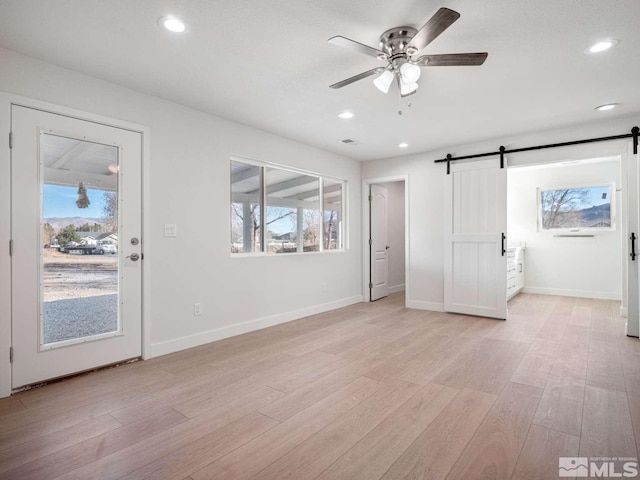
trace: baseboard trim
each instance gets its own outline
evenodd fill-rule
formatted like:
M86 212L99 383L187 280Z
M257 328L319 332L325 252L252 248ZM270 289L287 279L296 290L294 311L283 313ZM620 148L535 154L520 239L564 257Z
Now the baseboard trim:
M628 316L628 312L627 308L620 307L620 316L624 318L626 318Z
M363 296L354 296L339 300L284 313L261 318L195 334L157 343L151 345L146 359L152 358L195 347L234 336L262 329L317 314L359 303L363 301Z
M444 304L440 303L419 301L412 300L408 300L406 304L407 308L422 310L434 311L439 312L444 312Z
M400 284L402 285L398 285L389 287L389 293L391 294L403 291L405 291L405 284Z
M524 293L561 296L571 297L600 299L611 300L621 300L621 294L610 292L582 291L584 290L557 289L542 287L524 287L522 291Z

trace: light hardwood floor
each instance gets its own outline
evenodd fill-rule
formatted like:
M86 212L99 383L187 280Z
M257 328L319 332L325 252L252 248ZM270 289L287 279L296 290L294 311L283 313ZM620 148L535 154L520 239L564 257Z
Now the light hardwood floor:
M0 479L174 479L178 480L241 479L343 480L364 479L558 479L558 456L637 457L640 432L640 341L625 337L618 302L520 294L509 303L510 318L507 322L466 316L404 309L404 295L396 294L372 304L360 304L143 362L84 375L0 400Z

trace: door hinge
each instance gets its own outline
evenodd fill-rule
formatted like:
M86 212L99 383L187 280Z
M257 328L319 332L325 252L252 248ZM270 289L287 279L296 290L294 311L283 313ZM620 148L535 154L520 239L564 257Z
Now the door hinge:
M369 283L369 289L372 289L373 287L373 283Z
M370 247L372 244L372 240L373 239L369 238L369 243Z
M9 255L12 256L13 254L13 240L9 240Z
M12 132L9 132L9 148L12 149L13 147L13 136Z
M9 358L10 356L10 363L13 363L13 347L10 347Z
M372 195L369 195L368 197L368 201L371 202L372 202Z

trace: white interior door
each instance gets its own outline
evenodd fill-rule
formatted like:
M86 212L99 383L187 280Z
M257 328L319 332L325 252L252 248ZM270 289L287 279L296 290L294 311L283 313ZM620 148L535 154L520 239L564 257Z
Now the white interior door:
M506 168L501 168L498 158L490 160L452 164L450 175L445 176L445 311L503 319L506 319Z
M135 132L14 105L12 109L13 146L11 152L12 220L12 384L14 388L141 356L141 135Z
M386 189L377 185L371 185L370 188L370 246L371 279L370 286L370 299L373 301L385 297L389 294L388 275L388 194Z
M640 333L640 291L639 274L640 252L638 248L640 244L637 238L640 234L639 227L640 204L639 185L640 179L638 163L640 159L638 155L633 154L632 145L630 144L628 154L626 158L626 168L623 167L623 175L626 169L626 217L627 223L625 248L623 250L626 254L627 270L627 310L626 335L634 337L638 337Z

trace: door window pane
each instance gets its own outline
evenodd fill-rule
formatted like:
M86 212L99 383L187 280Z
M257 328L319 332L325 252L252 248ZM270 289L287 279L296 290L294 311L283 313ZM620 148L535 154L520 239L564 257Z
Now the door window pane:
M118 210L118 186L119 152L118 147L43 133L40 138L42 193L41 238L41 293L42 297L41 320L41 345L48 345L120 331L119 311Z
M324 238L324 250L340 249L343 248L342 243L343 236L342 232L343 224L343 209L342 205L343 199L343 183L329 180L324 180L323 185L323 194L324 230L323 234Z

